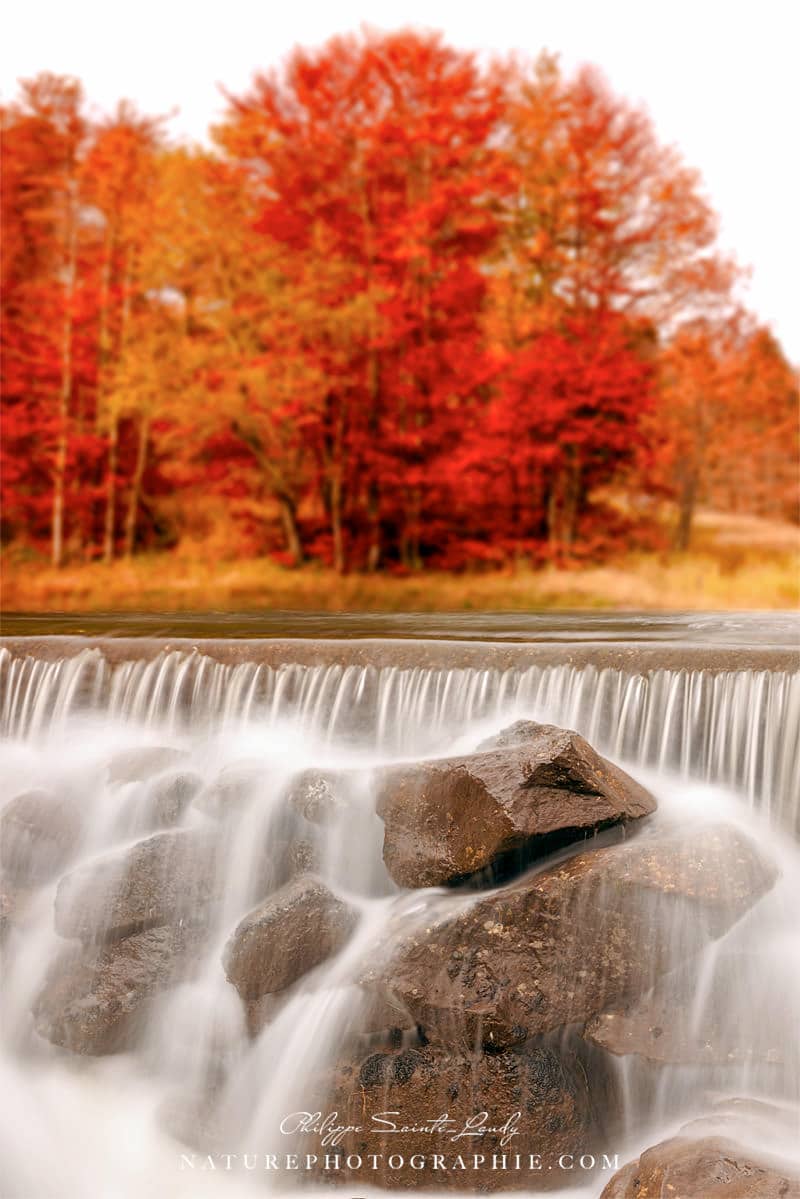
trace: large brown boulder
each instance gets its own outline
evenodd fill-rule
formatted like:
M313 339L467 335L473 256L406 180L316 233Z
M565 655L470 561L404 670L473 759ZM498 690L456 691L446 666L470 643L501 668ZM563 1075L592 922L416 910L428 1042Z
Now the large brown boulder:
M695 961L663 976L652 990L623 1006L599 1013L588 1024L584 1034L588 1040L616 1055L636 1054L656 1064L701 1065L728 1065L757 1061L778 1064L795 1051L791 1027L787 1028L786 992L774 974L773 962L760 960L755 954L727 953L715 960L710 984L702 986L702 1009L697 1013L698 985L698 965Z
M225 948L223 962L227 976L245 1000L254 1000L265 994L282 990L343 947L358 920L358 914L335 895L317 878L306 875L291 881L253 910L238 925Z
M391 876L400 886L417 887L436 886L479 872L519 849L535 850L538 838L542 851L551 848L555 833L563 841L575 840L597 829L646 816L657 808L655 799L629 776L596 753L579 734L552 726L521 722L471 755L435 760L388 770L380 783L376 809L385 823L384 860Z
M314 1108L337 1112L337 1124L350 1127L336 1145L322 1150L312 1135L302 1145L302 1151L339 1155L339 1169L326 1171L326 1180L356 1183L369 1177L370 1184L389 1189L488 1191L515 1189L547 1190L568 1184L571 1177L557 1167L560 1155L590 1153L602 1140L602 1113L609 1101L609 1079L595 1080L598 1089L591 1094L585 1066L570 1050L538 1045L502 1054L454 1053L429 1046L366 1054L338 1066L328 1093L314 1096ZM530 1169L529 1154L539 1158L538 1168ZM442 1166L433 1167L433 1154L441 1155ZM362 1168L357 1170L354 1158L362 1158ZM473 1135L463 1135L469 1121ZM431 1129L438 1116L445 1122ZM390 1120L398 1131L388 1131Z
M56 960L34 1005L35 1028L40 1035L55 1044L76 1053L94 1055L110 1053L127 1048L134 1042L143 1022L148 1002L182 976L191 965L199 945L200 932L187 926L153 928L130 936L111 945L87 950L69 949Z
M206 830L178 829L155 834L124 850L115 851L68 874L59 882L55 903L55 928L60 935L85 941L115 940L146 929L183 920L192 923L202 922L210 904L220 896L223 880L217 867L215 842Z
M678 1136L646 1150L637 1161L630 1163L615 1175L602 1192L601 1199L654 1199L665 1195L673 1199L800 1199L800 1177L780 1164L722 1137L695 1138L688 1136Z
M706 826L681 835L644 834L620 845L581 853L487 896L462 902L453 915L453 899L442 917L428 915L412 934L401 935L391 952L367 973L364 981L385 982L408 1008L430 1039L473 1045L478 1040L497 1049L589 1017L622 999L650 989L657 978L724 932L771 887L777 874L747 838L729 826Z
M67 797L60 796L45 790L31 790L16 797L4 806L0 815L0 862L9 876L21 883L38 884L48 881L62 871L73 856L80 840L82 829L82 818L80 808Z

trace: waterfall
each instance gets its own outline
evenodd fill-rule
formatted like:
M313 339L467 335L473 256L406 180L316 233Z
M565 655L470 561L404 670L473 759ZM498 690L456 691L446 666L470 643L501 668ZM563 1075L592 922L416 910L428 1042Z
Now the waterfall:
M667 1002L687 1008L684 1035L701 1045L708 1029L739 1053L729 1061L669 1062L657 1070L646 1056L585 1041L575 1060L576 1024L551 1025L529 1053L558 1053L598 1076L598 1094L614 1096L615 1125L603 1147L624 1161L675 1132L687 1118L707 1115L719 1095L798 1110L800 852L788 831L800 825L800 674L786 653L774 664L716 649L714 659L649 652L557 654L487 644L456 653L443 642L306 644L242 642L220 649L109 641L61 652L58 642L0 648L0 809L27 795L64 823L36 847L26 830L1 858L0 917L7 919L0 1038L0 1084L18 1095L0 1129L8 1199L73 1199L77 1194L222 1199L309 1192L312 1177L224 1169L222 1158L281 1150L283 1118L315 1103L313 1086L335 1069L365 1067L433 1051L412 1019L376 1047L366 1020L366 968L410 935L508 894L514 879L492 890L397 888L381 857L384 827L375 810L375 781L388 763L472 752L483 738L523 716L574 729L653 792L659 810L629 835L601 834L586 856L677 836L691 846L715 821L743 835L775 882L734 925L685 958L699 925L686 906L658 906L658 944L685 955L668 974ZM352 920L343 942L285 982L252 997L230 977L227 954L240 929L261 905L310 877ZM97 1041L73 1054L63 1028L90 1039L107 968L113 1002L124 1005L141 984L152 952L167 973L139 1005L122 1045ZM146 843L186 854L148 859L144 913L132 934L103 888L121 861L129 863ZM310 768L341 775L343 817L320 823L290 802L297 779ZM597 1199L609 1176L565 1177L561 1195ZM614 873L581 911L593 936L592 911L614 906ZM758 1141L761 1118L743 1106L742 1143ZM270 946L261 956L278 962L301 951L309 930L284 953ZM376 1194L366 1173L339 1193ZM7 889L16 869L32 865L42 872ZM710 881L740 870L733 853ZM209 1171L201 1163L219 1149L222 1159ZM82 891L87 872L101 889ZM126 957L129 941L147 947ZM485 1053L490 1069L504 1057ZM558 979L569 994L573 976ZM474 1194L468 1175L459 1189Z
M95 647L56 661L0 650L0 732L7 737L34 738L83 712L99 712L110 718L175 732L188 727L224 728L245 721L267 726L289 718L316 738L367 745L399 757L410 744L415 755L447 752L446 736L452 729L513 712L575 729L612 757L678 772L691 778L728 784L780 822L800 831L800 672L786 670L651 668L643 672L608 666L557 664L483 668L391 665L223 662L200 652L166 651L153 658L111 662Z

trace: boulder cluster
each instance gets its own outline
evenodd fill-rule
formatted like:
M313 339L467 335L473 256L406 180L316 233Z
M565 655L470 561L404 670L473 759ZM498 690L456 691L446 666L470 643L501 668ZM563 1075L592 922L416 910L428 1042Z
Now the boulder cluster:
M543 1172L509 1174L489 1168L492 1155L508 1151L503 1130L486 1131L479 1146L488 1166L469 1177L421 1172L409 1165L421 1142L413 1131L373 1136L368 1149L385 1161L369 1181L388 1188L551 1189L574 1181L556 1166L563 1156L606 1151L619 1107L614 1059L630 1053L659 1066L716 1064L774 1054L767 1021L760 1044L731 1044L727 1025L697 1031L686 1016L700 951L724 934L774 885L776 869L751 840L733 826L712 823L687 830L653 818L657 800L572 731L521 720L467 754L384 769L371 782L383 831L383 861L389 877L401 888L441 888L409 915L401 901L380 943L365 953L351 984L358 995L356 1028L315 1082L320 1110L334 1110L351 1130L341 1138L339 1181L355 1181L345 1162L364 1151L364 1112L397 1111L411 1130L443 1112L460 1128L479 1112L488 1112L498 1123L521 1112L512 1152L541 1158ZM208 786L168 747L123 754L108 765L108 785L142 784L130 827L136 839L119 850L88 858L79 807L42 790L17 796L0 812L0 931L14 929L35 889L55 882L54 927L63 945L32 1008L37 1034L76 1054L106 1054L135 1046L154 1000L198 969L227 892L225 815L251 801L258 788L258 764L239 763ZM230 929L220 960L252 1036L271 1020L301 979L345 947L360 920L359 907L322 878L320 831L360 817L349 808L341 774L308 769L294 779L285 796L286 820L252 883L250 909ZM637 1199L673 1191L689 1199L748 1194L735 1181L760 1169L767 1181L757 1194L796 1195L796 1182L740 1152L726 1139L691 1131L648 1151L607 1183L605 1199Z

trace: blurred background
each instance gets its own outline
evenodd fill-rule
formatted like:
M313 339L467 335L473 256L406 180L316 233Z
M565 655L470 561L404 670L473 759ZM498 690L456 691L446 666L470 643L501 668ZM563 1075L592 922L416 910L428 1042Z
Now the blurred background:
M790 153L791 83L783 5L743 6L564 4L555 20L543 7L498 5L479 17L442 5L299 6L289 15L240 0L211 17L182 4L116 10L112 28L98 6L33 4L15 19L2 73L2 567L5 610L351 609L794 608L800 598L798 376L790 281L797 179Z

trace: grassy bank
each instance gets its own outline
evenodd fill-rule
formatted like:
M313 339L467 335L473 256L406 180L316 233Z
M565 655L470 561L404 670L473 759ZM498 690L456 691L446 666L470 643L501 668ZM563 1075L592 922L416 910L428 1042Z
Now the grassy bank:
M165 554L120 561L110 567L99 564L73 566L57 571L46 565L4 557L2 595L4 611L160 611L290 609L313 611L401 611L526 610L556 608L609 608L667 610L699 610L792 608L800 605L800 529L750 518L704 516L698 523L693 551L679 555L633 554L602 566L568 570L553 568L456 575L432 572L404 578L358 575L340 577L323 568L285 569L266 559L214 563Z

